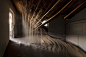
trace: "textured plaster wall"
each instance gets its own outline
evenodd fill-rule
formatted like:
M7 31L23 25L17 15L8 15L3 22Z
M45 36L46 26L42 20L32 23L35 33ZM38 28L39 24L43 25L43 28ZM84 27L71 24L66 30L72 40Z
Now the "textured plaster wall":
M9 40L9 9L10 7L13 11L15 15L14 14L15 18L15 30L14 28L15 32L15 36L19 35L20 33L21 35L22 28L21 30L21 25L17 23L21 23L20 18L22 21L20 13L18 13L16 9L14 7L11 1L9 0L0 0L0 57L3 57L3 55L8 44Z
M65 24L64 15L61 15L59 16L50 22L49 23L49 33L48 31L49 35L50 35L56 38L59 38L63 40L65 39Z
M0 57L3 57L4 52L9 41L9 0L0 0Z
M66 26L66 40L73 43L74 44L79 45L82 49L86 51L86 8L84 9L77 14L73 17L65 22L67 23Z

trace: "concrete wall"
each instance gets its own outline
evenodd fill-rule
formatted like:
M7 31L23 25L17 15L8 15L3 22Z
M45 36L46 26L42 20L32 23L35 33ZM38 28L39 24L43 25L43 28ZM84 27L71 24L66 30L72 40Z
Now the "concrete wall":
M49 35L50 35L56 38L65 39L65 21L63 17L65 16L63 15L61 15L59 16L50 22L49 23L49 32L48 30Z
M12 2L10 0L10 4L9 7L14 13L14 21L13 19L14 25L14 37L17 37L22 35L22 16L17 10Z
M77 14L73 17L71 19L67 20L66 29L66 40L80 46L82 49L86 51L86 8L84 9Z
M9 41L9 0L0 0L0 57L3 57L4 52Z

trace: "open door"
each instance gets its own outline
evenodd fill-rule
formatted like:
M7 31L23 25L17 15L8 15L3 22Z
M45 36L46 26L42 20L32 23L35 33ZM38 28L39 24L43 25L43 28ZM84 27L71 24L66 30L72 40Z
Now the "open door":
M12 11L10 9L9 14L9 36L10 38L14 38L14 25L13 22L14 24L13 19L14 15Z

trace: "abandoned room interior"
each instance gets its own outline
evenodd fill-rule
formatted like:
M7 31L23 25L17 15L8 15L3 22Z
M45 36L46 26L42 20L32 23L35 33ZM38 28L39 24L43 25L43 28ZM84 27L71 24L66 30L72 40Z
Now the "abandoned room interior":
M86 0L0 0L0 57L86 57Z

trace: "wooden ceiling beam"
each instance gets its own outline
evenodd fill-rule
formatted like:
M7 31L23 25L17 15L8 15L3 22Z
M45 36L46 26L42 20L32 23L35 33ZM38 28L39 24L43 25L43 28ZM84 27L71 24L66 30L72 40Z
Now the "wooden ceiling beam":
M49 11L42 16L40 20L39 18L39 20L34 26L38 24L49 12L61 1L59 0L52 6L52 7Z
M56 16L68 6L72 1L73 0L70 0L63 8L50 18L44 23L37 26L34 30L34 31L38 29L40 27L48 22Z
M69 16L80 7L86 2L85 0L83 3L82 3L73 10L68 14L63 18L65 19Z
M31 20L33 19L39 6L42 0L39 0L39 1L36 7L32 17Z
M74 0L65 8L67 9L65 9L61 12L64 16L64 12L65 14L67 10L72 6L73 6L73 4L78 0Z
M42 10L42 11L39 15L39 12L36 17L35 15L35 17L32 21L34 22L31 22L35 24L37 21L34 19L38 19L39 20L45 13L54 1L54 0L49 1L51 0L47 0L45 4L44 5L40 10Z

